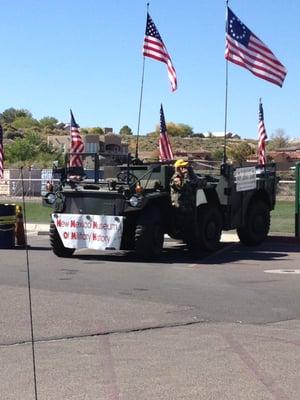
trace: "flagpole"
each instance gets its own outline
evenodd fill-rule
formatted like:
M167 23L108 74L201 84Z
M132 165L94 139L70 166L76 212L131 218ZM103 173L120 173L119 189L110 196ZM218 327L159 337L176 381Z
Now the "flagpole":
M143 60L142 74L141 85L140 93L139 108L138 118L137 131L137 136L135 154L135 158L137 161L138 157L139 140L140 126L141 113L142 103L143 93L144 79L145 61L145 57L144 55Z
M260 136L258 131L258 139L257 154L257 163L260 164L260 159L259 148L259 144ZM259 97L259 111L260 111L261 97ZM259 131L259 126L258 129ZM260 112L259 113L260 116Z
M225 76L225 107L224 114L225 112L224 119L224 140L223 159L223 164L226 164L227 160L227 154L226 150L227 142L226 138L227 130L227 120L228 100L228 59L226 59ZM228 0L226 0L226 33L227 35L228 27L228 14L227 16L228 10Z
M138 155L139 141L140 127L141 111L142 107L143 91L144 81L145 63L145 56L143 56L142 74L141 85L140 93L139 106L138 120L137 127L137 136L135 154L135 159L138 160ZM147 15L149 11L149 2L147 2Z
M227 118L228 100L228 60L226 60L226 68L225 87L225 108L224 127L224 142L223 159L223 163L226 164L227 160L227 153L226 149L227 143Z

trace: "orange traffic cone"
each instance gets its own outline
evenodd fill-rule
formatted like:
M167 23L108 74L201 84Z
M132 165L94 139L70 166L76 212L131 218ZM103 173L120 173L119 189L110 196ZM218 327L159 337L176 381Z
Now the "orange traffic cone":
M16 238L16 244L19 246L25 246L26 244L25 234L23 218L22 209L22 207L18 205L16 207L16 228L15 232Z

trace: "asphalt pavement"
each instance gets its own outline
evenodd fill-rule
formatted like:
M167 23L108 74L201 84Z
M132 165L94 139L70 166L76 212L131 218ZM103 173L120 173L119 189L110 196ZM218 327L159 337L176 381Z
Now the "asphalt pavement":
M248 248L238 243L236 235L232 231L223 235L221 249L215 254L192 257L181 245L169 240L159 262L145 263L136 260L130 252L102 252L81 249L70 259L56 258L50 250L47 226L27 224L32 301L34 342L38 400L178 400L299 400L300 386L300 264L299 241L292 237L272 236L262 245ZM0 307L0 400L34 400L32 348L28 307L28 295L26 257L24 249L1 250L0 273L1 298Z

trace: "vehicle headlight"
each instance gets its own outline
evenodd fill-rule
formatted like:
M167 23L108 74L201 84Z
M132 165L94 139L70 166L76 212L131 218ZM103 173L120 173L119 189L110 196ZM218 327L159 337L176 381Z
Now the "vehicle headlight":
M45 197L45 199L46 203L50 204L54 204L56 200L57 196L53 193L48 193Z
M136 196L132 196L129 200L130 205L133 207L139 207L141 204L142 200L141 198Z

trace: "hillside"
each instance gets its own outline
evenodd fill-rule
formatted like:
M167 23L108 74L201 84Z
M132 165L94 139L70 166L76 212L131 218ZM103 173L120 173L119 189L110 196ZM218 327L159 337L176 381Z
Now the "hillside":
M170 137L171 146L174 153L185 152L191 154L201 153L207 157L216 160L220 160L223 154L224 138L218 138L182 137ZM143 136L139 137L139 153L141 158L158 158L158 135L150 134L152 135ZM257 141L253 140L231 139L226 139L226 144L228 148L244 143L248 143L250 145L254 152L256 151ZM136 136L128 136L124 138L129 144L129 149L132 154L135 154L136 142Z
M68 140L62 146L63 140L57 146L48 140L50 136L70 136L70 126L52 117L45 117L39 120L33 118L31 112L25 109L9 108L0 113L0 124L3 129L4 159L6 167L25 165L29 166L34 165L44 167L49 167L55 159L63 163L64 153L68 146ZM189 125L170 122L166 124L173 153L175 158L189 157L189 158L219 161L223 158L224 137L206 137L201 133L195 134ZM278 129L270 137L266 147L269 160L273 159L286 169L300 160L300 146L294 141L290 141L283 129ZM250 158L255 160L257 151L257 140L249 139L240 139L226 138L226 153L228 160L240 165ZM159 132L159 126L155 131L139 137L139 158L147 160L157 160L159 156L158 146ZM123 142L128 142L130 152L134 156L136 151L137 138L128 126L124 124L119 133ZM87 134L91 134L95 137L99 136L99 140L109 132L112 132L112 128L91 127L93 128L81 128L80 133L84 141ZM108 149L108 153L113 150Z

